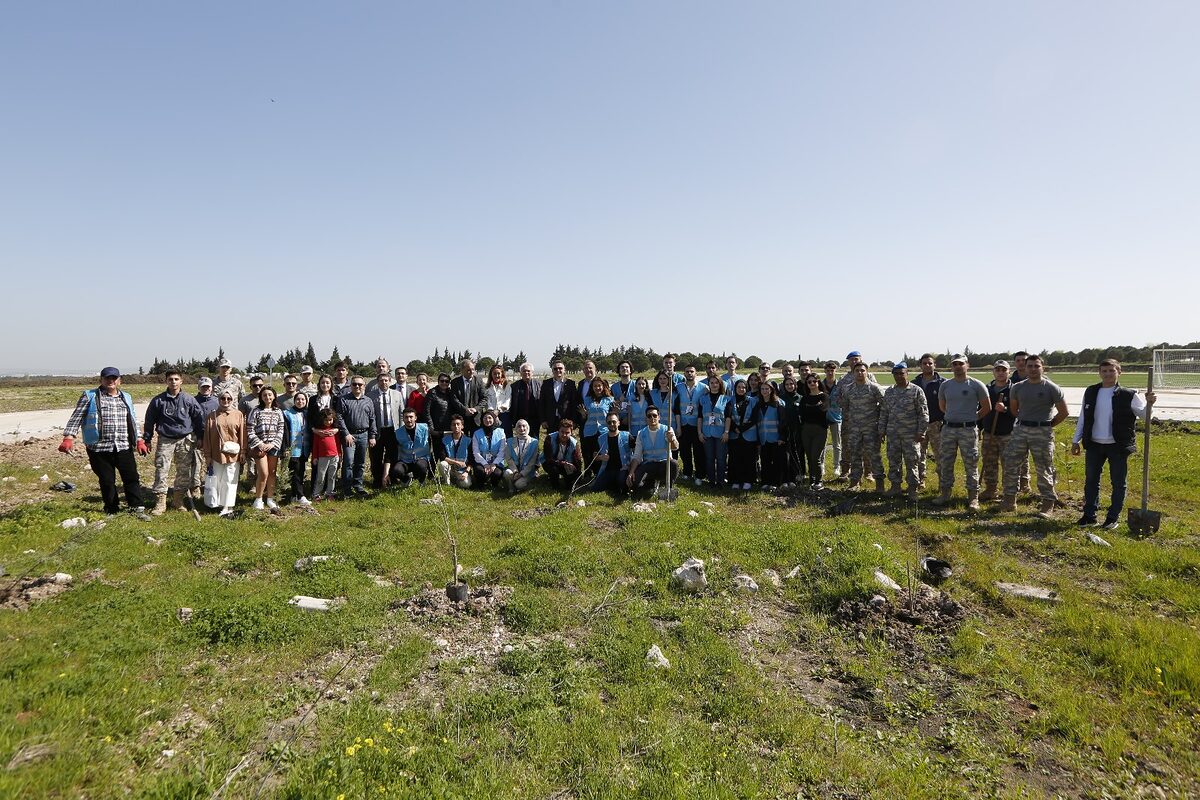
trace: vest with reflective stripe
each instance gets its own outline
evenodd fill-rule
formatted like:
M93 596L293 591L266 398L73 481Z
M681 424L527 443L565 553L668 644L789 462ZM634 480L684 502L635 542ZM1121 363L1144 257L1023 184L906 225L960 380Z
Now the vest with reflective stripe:
M472 438L477 453L481 454L488 465L500 463L503 448L505 441L502 428L493 428L490 439L486 437L485 431L481 428L475 431Z
M593 397L589 396L583 402L587 415L581 435L588 436L594 435L605 426L605 419L614 402L612 397L603 397L598 400Z
M543 450L542 459L543 463L547 458L549 454L549 460L554 461L559 460L558 456L559 444L559 433L556 431L547 437L545 446ZM573 462L574 453L577 447L576 440L572 437L568 437L568 443L566 446L564 454L561 460L569 462Z
M724 425L725 411L728 404L728 395L721 394L714 403L710 392L705 391L698 403L699 419L702 431L705 436L711 436L720 437L724 432Z
M417 423L413 432L413 437L410 438L409 431L406 427L397 428L395 434L399 447L399 461L410 465L419 459L431 459L431 453L429 443L429 426L424 423Z
M660 425L657 431L651 431L648 427L639 432L638 437L642 447L643 462L662 462L668 459L668 450L666 433L667 429L664 425Z
M465 461L464 462L468 461L471 439L464 434L460 438L456 446L452 434L446 434L443 438L443 446L449 459Z
M780 441L780 422L781 408L777 404L763 406L758 429L759 440L764 443L775 443Z
M745 424L752 417L758 401L752 397L748 397L744 410L739 416L735 402L731 400L732 423L730 433L730 440L740 438L747 442L757 442L758 438L755 426L743 432L740 431L740 426Z
M617 439L619 466L615 464L609 452L609 437L607 433L602 434L599 441L599 454L610 455L610 460L601 462L601 466L597 473L597 477L603 474L612 464L614 469L621 469L626 467L632 459L632 449L630 433L626 431L619 431Z
M506 443L506 463L518 473L524 473L537 462L538 456L537 440L531 437L527 437L523 448L516 437L510 437Z

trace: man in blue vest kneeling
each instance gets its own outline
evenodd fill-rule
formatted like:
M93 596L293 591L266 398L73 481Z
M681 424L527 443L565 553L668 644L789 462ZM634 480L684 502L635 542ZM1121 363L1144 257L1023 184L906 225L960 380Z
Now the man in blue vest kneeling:
M115 475L120 474L127 503L131 510L142 510L143 502L139 475L134 453L145 456L150 448L140 437L133 402L129 394L121 390L121 373L116 367L105 367L100 374L100 387L84 391L64 430L64 436L58 450L65 453L71 452L75 438L81 431L91 468L98 478L105 512L112 515L119 511L119 497Z
M418 423L416 411L412 408L406 408L403 413L403 424L395 433L398 445L397 462L393 465L390 475L392 485L407 486L415 480L423 482L430 477L433 472L429 425L422 423Z
M650 405L646 412L647 427L638 432L633 457L629 465L627 484L631 490L644 485L649 477L657 481L666 482L669 468L671 483L678 479L678 465L671 456L672 451L678 449L678 441L673 430L660 425L660 419L658 409Z

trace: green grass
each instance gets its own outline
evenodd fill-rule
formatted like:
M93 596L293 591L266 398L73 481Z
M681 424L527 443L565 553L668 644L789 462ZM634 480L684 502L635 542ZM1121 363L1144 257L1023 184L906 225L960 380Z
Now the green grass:
M1197 436L1171 432L1157 438L1153 506L1166 514L1162 532L1149 540L1103 531L1112 548L1092 546L1072 527L1074 511L1051 523L1034 518L1029 500L1018 515L919 510L868 500L853 515L829 519L814 507L684 490L679 500L649 515L589 494L587 506L522 521L509 512L554 504L558 496L539 491L510 500L472 491L446 493L463 564L488 574L471 582L512 587L513 595L495 617L469 617L446 626L412 618L398 603L450 578L446 541L437 510L417 503L432 487L321 507L321 515L195 521L176 513L145 524L126 514L77 536L57 524L69 515L100 519L91 478L76 495L12 510L0 518L0 561L11 575L65 571L77 577L72 589L23 611L0 609L0 766L33 745L49 746L48 754L0 772L0 796L210 797L232 773L225 796L297 798L426 797L936 797L1135 796L1153 786L1180 797L1200 793L1200 676ZM923 553L936 553L956 565L946 590L967 609L963 622L946 630L848 623L838 605L871 597L877 565L901 582ZM750 598L728 592L734 564L752 574L800 566L800 577ZM667 588L668 572L691 554L709 562L710 592L684 597ZM1043 605L1002 595L994 587L1000 579L1056 588L1063 601ZM307 615L286 604L294 593L347 598L334 613ZM1060 487L1069 498L1081 492L1082 459L1061 458ZM672 667L654 671L643 662L648 646L659 644ZM298 574L295 559L315 553L337 557ZM511 649L492 652L459 643L490 643L496 631ZM190 625L176 619L183 606L195 609Z
M96 388L97 382L66 386L10 386L0 387L0 413L60 408L65 409L73 408L84 390ZM158 383L152 384L126 384L121 388L131 394L135 402L147 401L164 390L163 384Z

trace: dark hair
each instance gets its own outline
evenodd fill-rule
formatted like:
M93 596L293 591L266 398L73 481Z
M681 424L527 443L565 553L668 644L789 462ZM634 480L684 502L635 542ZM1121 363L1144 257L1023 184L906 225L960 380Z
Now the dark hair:
M748 395L748 384L746 379L739 379L734 383L733 390L733 394L736 398L737 394L737 390L738 386L745 386Z
M1026 357L1026 365L1031 361L1037 361L1044 364L1043 360L1040 355L1036 354L1028 354Z
M451 415L449 420L451 424L452 423L457 420L457 421L465 423L463 416L456 413Z
M571 430L575 429L574 422L568 418L564 418L559 421L559 428L565 427Z
M585 394L586 397L595 397L594 392L594 387L598 381L602 386L602 393L599 395L601 398L611 396L611 392L609 388L609 383L604 377L596 376L590 381Z
M336 414L333 409L328 408L323 410L322 410L319 418L321 423L326 426L333 426L336 421Z
M1117 359L1113 358L1105 358L1099 362L1099 367L1107 366L1111 366L1120 369L1121 367L1120 363Z
M706 364L706 369L710 366L714 368L716 368L719 366L715 360L714 359L710 359Z
M274 396L271 404L269 408L278 408L278 394L274 389L274 388L268 385L264 385L260 390L258 394L258 398L260 403L260 407L264 407L263 394L269 390Z
M800 361L797 366L799 368L807 368L811 369L812 365L810 361Z
M450 381L451 377L448 373L444 372L439 372L437 378L439 383L443 378L448 381Z
M673 380L673 376L669 375L665 370L659 370L654 377L651 385L651 389L657 389L658 385L659 379L665 377L668 381L668 387L672 389Z
M771 393L771 401L778 401L778 395L774 385L768 381L763 381L760 387L760 396L763 389L770 389Z
M1024 357L1029 358L1031 354L1026 351L1020 350L1013 353L1014 360L1020 357Z
M606 420L610 418L615 417L620 421L620 413L615 410L610 410L606 415Z
M165 371L164 378L168 378L174 375L178 376L182 378L182 373L177 369L172 368Z
M936 360L934 355L930 353L923 353L917 361L922 361L926 359L932 359Z
M616 367L618 372L622 364L630 366L630 370L632 373L632 363L628 360L623 359L617 363Z

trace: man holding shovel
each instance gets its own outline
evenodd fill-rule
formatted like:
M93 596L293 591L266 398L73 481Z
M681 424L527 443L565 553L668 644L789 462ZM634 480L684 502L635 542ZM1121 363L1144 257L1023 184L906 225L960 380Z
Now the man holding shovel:
M1126 494L1128 456L1136 450L1135 419L1140 418L1149 423L1149 410L1155 400L1155 393L1148 390L1144 397L1134 390L1122 387L1118 382L1121 371L1120 363L1114 359L1104 359L1099 366L1100 383L1086 387L1071 449L1072 456L1085 450L1084 510L1078 526L1096 525L1099 500L1100 479L1106 460L1109 465L1112 493L1103 528L1117 529Z

